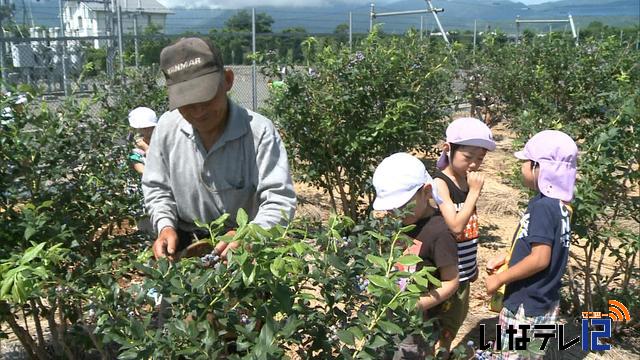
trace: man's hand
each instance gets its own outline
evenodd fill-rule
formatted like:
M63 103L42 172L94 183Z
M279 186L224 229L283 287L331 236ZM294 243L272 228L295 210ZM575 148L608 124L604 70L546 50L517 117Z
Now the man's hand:
M501 279L500 281L499 276L500 274L496 274L494 275L488 276L485 281L487 292L488 295L492 295L503 285Z
M177 233L175 229L171 227L164 227L160 232L159 236L155 241L153 245L153 250L155 258L158 259L162 257L168 257L172 261L176 260L176 251L178 243L178 237Z
M484 174L474 171L472 171L467 174L467 181L469 189L469 192L475 192L480 193L483 187L484 183Z
M231 250L237 249L240 245L239 241L234 241L230 243L221 240L216 244L215 249L215 250L218 255L219 253L222 258L226 260L227 253L230 249ZM235 236L236 232L235 230L230 230L224 235L231 237Z

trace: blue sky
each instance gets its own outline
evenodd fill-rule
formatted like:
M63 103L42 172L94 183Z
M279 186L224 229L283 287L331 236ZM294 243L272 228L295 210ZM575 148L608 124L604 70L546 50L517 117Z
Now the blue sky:
M229 8L234 9L255 6L331 6L332 3L352 3L355 5L361 5L370 2L366 0L219 0L215 1L207 0L158 0L159 2L168 7L215 8ZM526 4L535 4L552 1L552 0L519 0ZM397 0L375 0L375 4L387 4L399 1ZM434 5L437 6L438 2L443 2L447 0L434 0ZM415 0L417 3L422 1Z

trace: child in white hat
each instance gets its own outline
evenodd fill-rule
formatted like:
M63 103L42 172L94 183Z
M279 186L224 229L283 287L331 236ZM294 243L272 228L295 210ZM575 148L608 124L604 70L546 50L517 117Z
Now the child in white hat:
M425 318L436 318L436 327L438 327L440 317L448 312L451 306L447 305L447 299L456 292L458 285L458 263L456 241L443 218L430 203L431 198L438 204L442 201L429 174L420 160L407 153L396 153L384 159L379 165L373 175L373 182L376 192L376 198L373 204L374 210L383 210L406 209L412 212L403 218L404 225L415 224L415 228L406 235L414 239L413 245L404 252L417 255L423 259L416 270L424 266L432 266L437 268L436 276L441 280L441 287L430 289L428 293L423 294L417 304L419 309L424 312ZM422 358L434 353L433 348L427 346L427 342L420 335L410 335L400 343L394 359Z
M140 174L143 174L145 164L146 154L149 150L149 146L153 132L158 121L156 114L152 109L145 107L139 107L134 109L129 113L128 118L129 123L132 128L136 129L138 137L136 140L136 147L128 157L132 164L132 168Z

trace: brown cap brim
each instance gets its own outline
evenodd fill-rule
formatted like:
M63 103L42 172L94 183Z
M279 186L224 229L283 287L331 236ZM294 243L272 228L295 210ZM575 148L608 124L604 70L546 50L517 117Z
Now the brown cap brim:
M215 97L221 81L222 75L222 71L218 71L206 74L196 78L171 85L168 86L168 94L170 111L186 105L208 101Z

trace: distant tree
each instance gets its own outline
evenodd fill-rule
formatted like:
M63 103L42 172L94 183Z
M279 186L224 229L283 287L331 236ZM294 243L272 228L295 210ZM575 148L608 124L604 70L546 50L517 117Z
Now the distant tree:
M283 30L282 33L286 35L281 37L278 49L279 57L286 63L298 63L303 60L303 56L301 44L309 35L304 27L292 27Z
M155 63L159 63L160 53L164 47L170 44L171 40L167 37L161 37L162 33L162 28L159 26L151 23L144 29L142 39L139 46L140 52L140 62L144 65L149 65Z
M252 18L251 13L247 10L241 10L231 17L225 22L225 29L232 32L248 32L252 30ZM269 15L263 12L256 14L256 33L272 33L272 25L274 22L273 18Z
M345 23L344 23L337 25L334 31L334 33L336 36L336 41L339 43L346 43L348 40L349 29L349 25Z
M529 42L533 41L536 35L535 31L531 29L524 29L524 31L522 33L522 37L523 41L528 42Z

